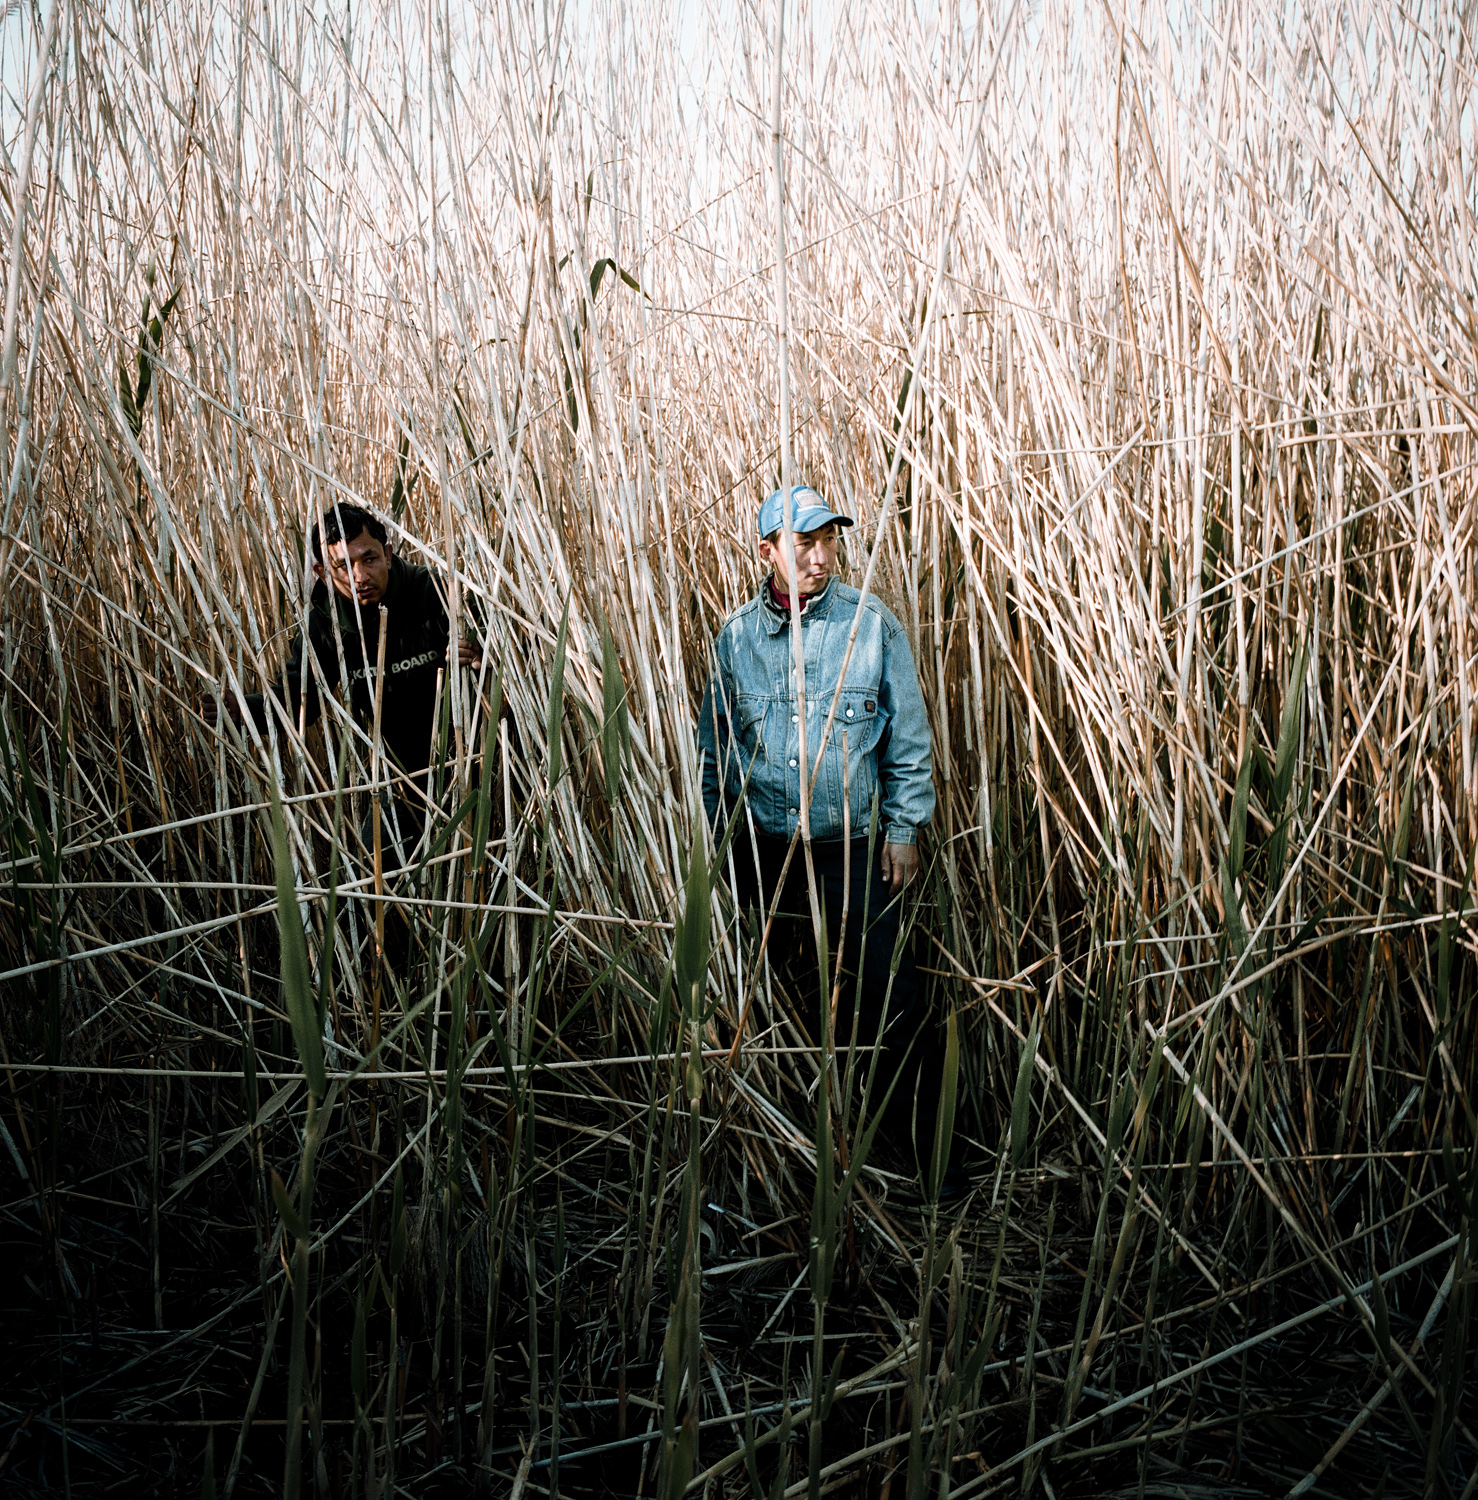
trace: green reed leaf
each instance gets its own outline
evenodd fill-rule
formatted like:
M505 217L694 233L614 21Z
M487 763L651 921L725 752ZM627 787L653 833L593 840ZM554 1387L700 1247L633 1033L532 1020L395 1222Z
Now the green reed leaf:
M567 593L556 640L546 718L546 728L548 751L548 783L551 795L560 778L562 745L561 737L563 717L564 689L570 604L570 599Z
M308 1227L300 1216L288 1193L280 1175L274 1170L271 1177L271 1192L287 1235L294 1240L304 1241L308 1239Z
M602 757L607 801L614 809L619 798L623 761L629 745L628 694L615 645L608 622L603 622L602 637L602 674L603 720L601 732Z
M1249 736L1247 747L1244 753L1236 785L1229 828L1229 849L1227 863L1233 881L1242 874L1245 851L1247 818L1253 766L1253 742Z
M407 1232L405 1222L405 1206L403 1176L402 1169L397 1165L393 1186L389 1254L388 1261L391 1278L398 1277L406 1259L408 1248Z
M706 842L703 821L694 820L685 888L684 908L679 922L674 945L674 981L679 1015L691 1014L701 1021L703 996L706 991L711 911L711 886L706 854Z
M959 1042L957 1013L952 1007L947 1020L945 1054L929 1175L929 1195L931 1200L937 1200L949 1162L956 1110L959 1068Z
M1225 860L1221 864L1221 882L1223 903L1225 914L1225 928L1235 956L1240 956L1247 944L1247 930L1241 914L1239 898L1235 886L1230 862Z
M1383 1359L1389 1368L1392 1362L1390 1326L1388 1307L1383 1285L1379 1275L1372 1275L1371 1295L1371 1306L1374 1320L1376 1341Z
M503 666L500 662L492 687L492 704L487 714L484 730L476 809L472 832L471 870L479 873L486 859L488 838L493 806L493 780L501 714L503 679Z
M311 1094L322 1099L326 1086L321 1027L309 966L305 937L298 902L284 816L275 781L271 789L271 818L277 898L283 1002L291 1024L294 1040Z
M364 1294L362 1290L356 1296L354 1325L351 1344L350 1367L351 1386L356 1406L361 1408L366 1404L368 1396L368 1378L366 1325L367 1321Z
M398 524L401 520L411 492L419 474L419 467L407 470L410 442L409 429L402 432L398 447L396 470L391 492L389 509L392 517Z
M1032 1079L1039 1037L1040 1017L1034 1017L1021 1053L1012 1107L1010 1130L1011 1164L1013 1170L1019 1169L1026 1155Z
M1299 725L1305 690L1311 633L1307 629L1298 650L1284 705L1275 757L1271 801L1269 812L1274 824L1269 853L1269 880L1275 886L1282 880L1293 807L1289 804L1295 767Z

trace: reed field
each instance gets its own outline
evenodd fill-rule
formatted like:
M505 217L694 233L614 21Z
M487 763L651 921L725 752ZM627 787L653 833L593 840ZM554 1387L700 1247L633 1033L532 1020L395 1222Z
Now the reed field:
M0 1319L0 1491L28 1495L542 1496L1473 1496L1478 1489L1474 887L1478 366L1477 14L1458 4L1103 5L444 5L15 0L0 23L0 507ZM780 483L810 483L852 516L842 576L889 602L911 638L931 721L937 804L909 928L947 1054L939 1137L886 1138L868 1050L837 1045L813 975L769 961L727 893L741 845L706 830L694 727L715 629L756 589L755 506ZM317 725L274 712L264 734L219 710L274 681L307 608L306 536L325 506L380 510L402 555L435 569L480 665L443 674L432 799L394 842L384 732L330 699ZM952 1140L972 1191L938 1192Z

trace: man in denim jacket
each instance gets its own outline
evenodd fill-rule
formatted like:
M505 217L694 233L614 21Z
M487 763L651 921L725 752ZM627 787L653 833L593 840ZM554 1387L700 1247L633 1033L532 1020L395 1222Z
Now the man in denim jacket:
M832 511L814 488L793 488L792 536L785 532L784 490L771 494L758 509L759 555L773 569L756 596L727 619L714 642L712 668L698 723L705 808L717 834L743 796L748 816L733 842L736 905L777 911L770 954L813 948L804 860L797 848L777 901L777 885L800 820L803 779L807 790L813 862L834 954L845 892L847 923L843 970L861 979L854 996L844 988L835 1018L838 1041L850 1037L854 997L864 1044L875 1040L886 1014L884 1040L893 1065L878 1076L885 1088L911 1042L914 1064L900 1077L893 1104L914 1117L914 1077L918 1078L917 1147L926 1155L932 1142L937 1044L922 1027L922 1006L913 954L906 941L899 950L897 974L889 976L899 939L902 892L919 872L919 837L934 811L929 725L908 638L888 607L835 578L839 529L853 520ZM796 617L804 666L804 748L796 671ZM881 844L868 867L868 833L876 793Z

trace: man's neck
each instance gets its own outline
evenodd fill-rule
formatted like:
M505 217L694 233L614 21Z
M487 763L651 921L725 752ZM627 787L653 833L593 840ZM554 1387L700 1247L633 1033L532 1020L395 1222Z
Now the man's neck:
M782 589L776 576L772 572L767 581L772 600L779 609L788 613L791 601L789 593ZM814 594L800 593L798 603L799 610L803 612L809 602L824 591L824 586Z

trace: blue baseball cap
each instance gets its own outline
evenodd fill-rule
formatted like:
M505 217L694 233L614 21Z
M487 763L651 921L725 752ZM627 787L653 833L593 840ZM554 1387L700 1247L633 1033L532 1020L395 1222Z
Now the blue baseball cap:
M805 533L817 530L832 523L842 526L854 525L853 518L832 512L819 492L807 486L793 486L791 490L793 509L792 529L797 533ZM784 503L785 493L783 489L771 493L760 506L758 514L758 534L765 539L784 527Z

